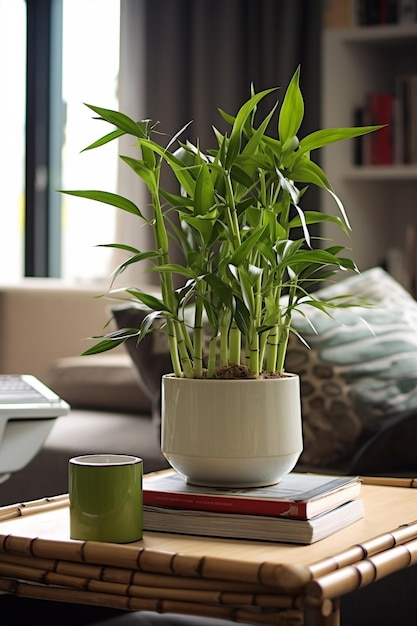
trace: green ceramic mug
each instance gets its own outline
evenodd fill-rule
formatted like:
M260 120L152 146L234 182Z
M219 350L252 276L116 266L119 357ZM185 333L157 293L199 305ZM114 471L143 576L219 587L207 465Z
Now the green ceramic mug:
M142 490L143 463L141 458L127 455L98 454L80 456L69 459L70 539L126 543L141 540L143 527Z

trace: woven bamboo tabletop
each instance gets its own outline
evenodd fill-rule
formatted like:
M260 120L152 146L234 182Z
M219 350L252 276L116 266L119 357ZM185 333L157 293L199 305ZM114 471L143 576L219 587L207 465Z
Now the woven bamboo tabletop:
M417 559L417 489L364 484L362 490L365 503L365 518L321 541L309 546L218 539L146 532L142 541L124 545L69 540L68 500L67 495L0 509L0 590L17 594L136 610L170 611L233 619L237 621L264 624L303 623L303 610L315 609L325 618L334 611L334 601L342 595L376 579L413 564Z

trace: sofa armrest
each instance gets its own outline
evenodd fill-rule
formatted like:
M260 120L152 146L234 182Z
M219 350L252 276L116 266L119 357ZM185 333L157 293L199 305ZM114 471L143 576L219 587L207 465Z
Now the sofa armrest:
M98 286L81 286L58 279L26 278L16 284L0 285L0 373L30 373L42 379L53 362L60 358L79 355L93 343L87 338L101 333L111 316L109 312L109 300L95 297L106 292L106 286L102 289Z
M128 354L105 353L91 356L67 357L60 359L53 364L44 377L44 382L56 393L68 402L72 408L78 408L111 411L124 411L136 414L151 415L151 402L148 396L139 384L137 375Z

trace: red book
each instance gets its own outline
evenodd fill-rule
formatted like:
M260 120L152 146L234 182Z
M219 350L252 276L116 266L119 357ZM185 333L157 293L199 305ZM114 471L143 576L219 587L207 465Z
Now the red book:
M202 487L189 484L183 476L171 470L145 475L143 483L143 504L165 508L194 510L226 513L233 513L299 519L310 519L356 498L360 495L361 483L358 477L346 476L342 477L316 474L290 473L283 478L280 483L265 487L245 489L221 489L210 487Z
M381 125L385 125L384 127L368 136L369 145L368 162L372 165L388 165L392 164L394 159L393 148L393 131L394 105L394 96L389 93L371 93L368 99L368 112L370 124Z

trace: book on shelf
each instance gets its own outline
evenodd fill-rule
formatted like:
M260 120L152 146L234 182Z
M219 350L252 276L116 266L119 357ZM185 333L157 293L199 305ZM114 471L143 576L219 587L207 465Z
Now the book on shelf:
M172 470L167 470L145 476L143 483L143 504L149 506L164 507L172 509L216 512L226 514L245 514L257 516L288 518L306 520L358 497L361 490L361 482L357 476L337 476L292 472L283 477L281 482L270 486L246 489L223 489L197 486L188 483L182 475Z
M415 0L324 0L323 5L323 19L325 27L331 29L340 28L375 26L416 21L416 13Z
M362 106L354 108L353 115L355 125L383 125L377 132L355 139L354 165L376 166L387 165L404 165L417 164L417 74L400 74L395 77L394 92L368 93Z
M364 507L363 500L359 498L348 502L307 520L256 515L227 513L219 513L207 511L171 508L143 505L143 524L145 530L151 531L234 539L254 540L301 544L311 544L327 537L347 527L364 516Z

